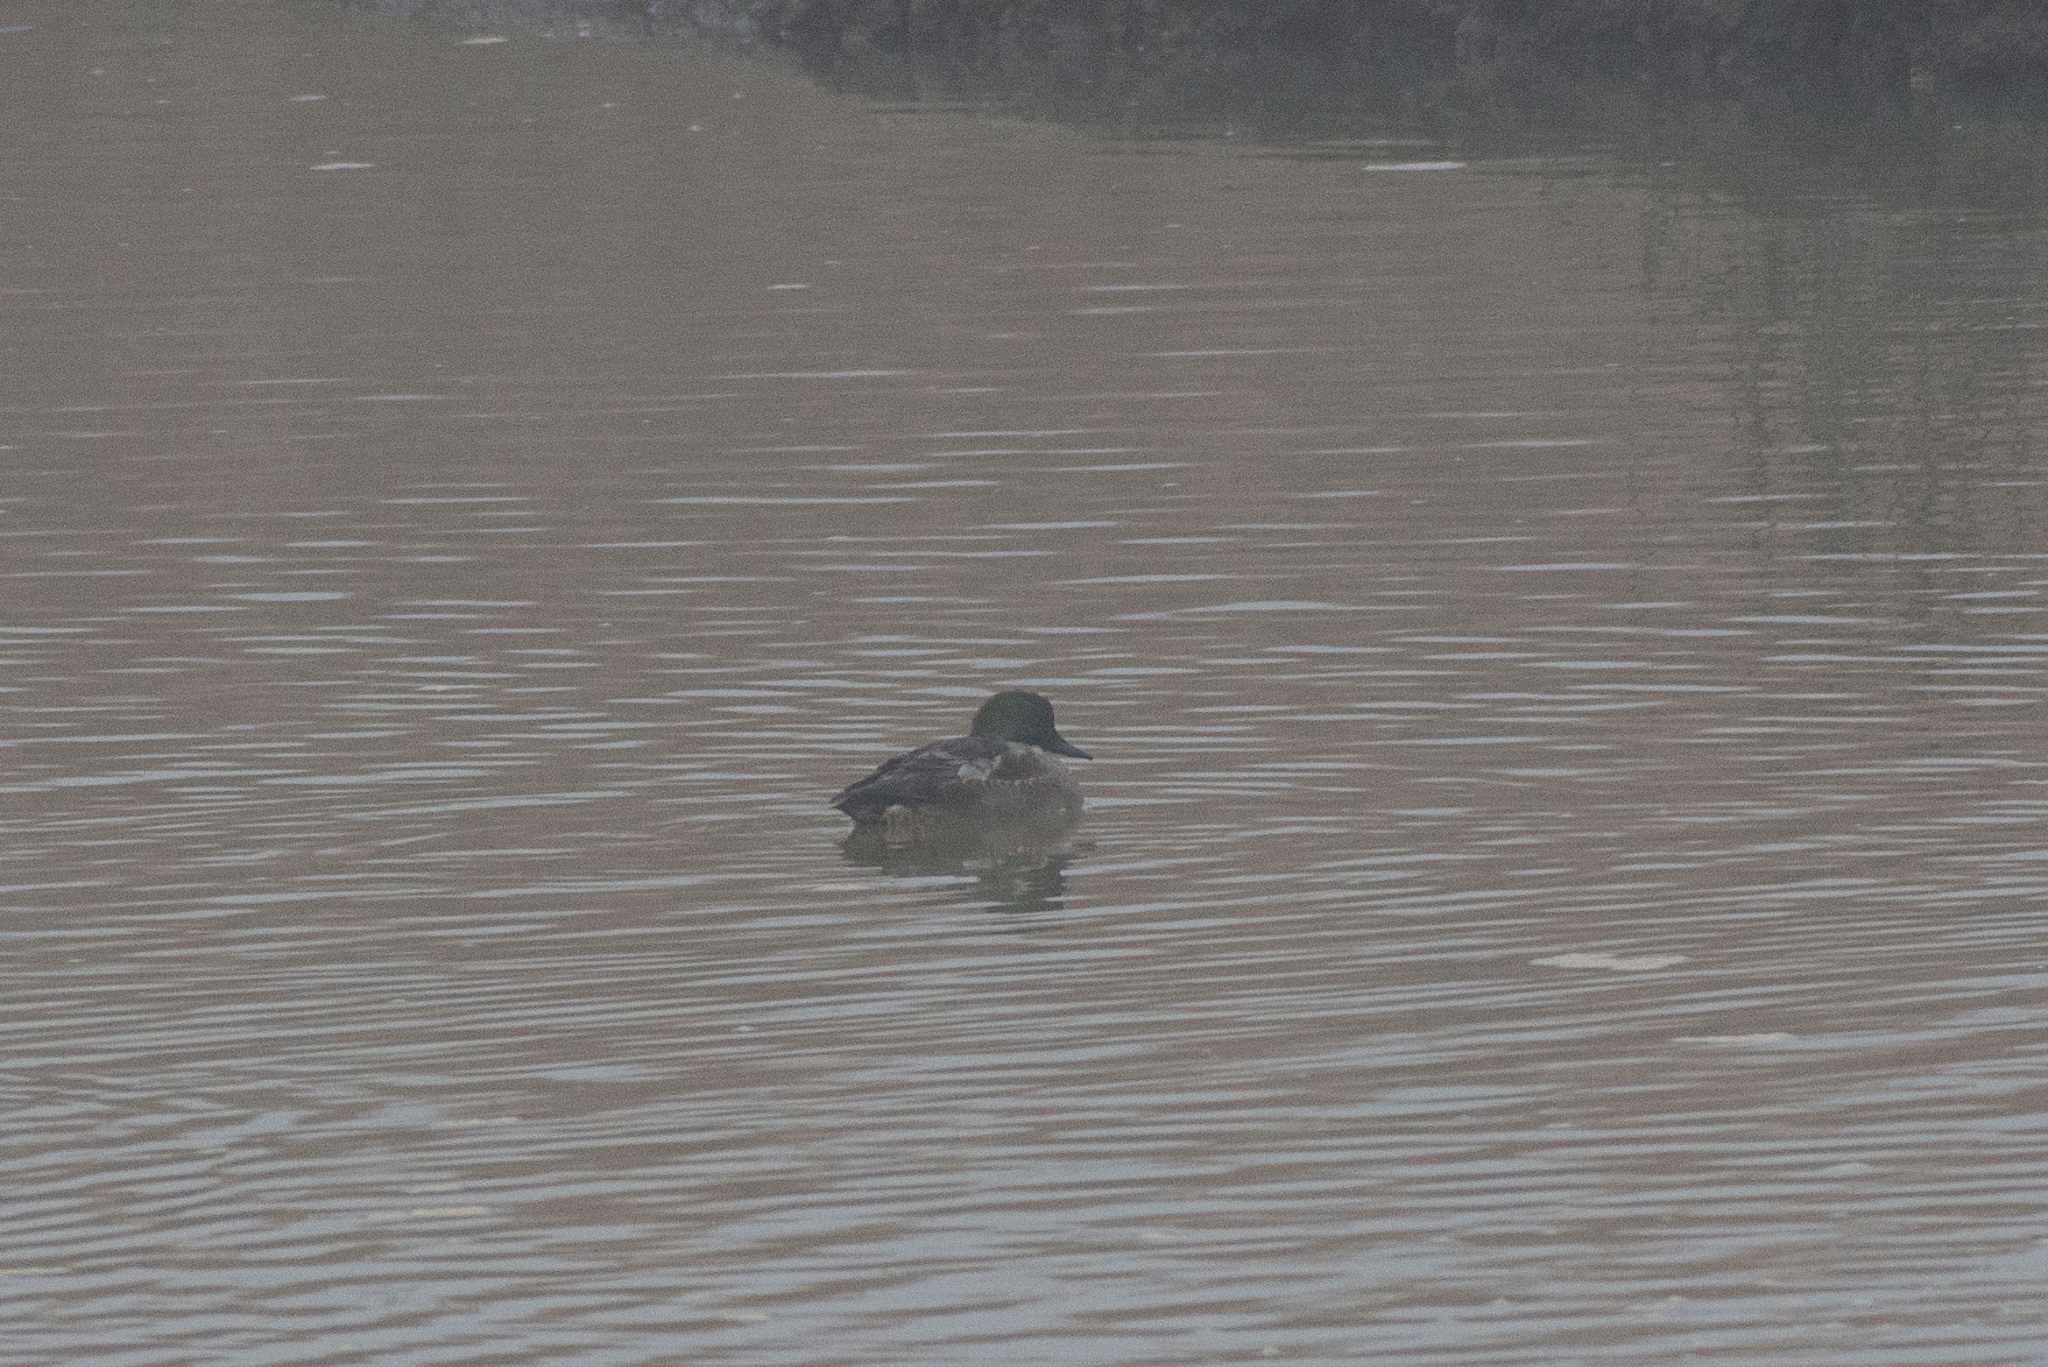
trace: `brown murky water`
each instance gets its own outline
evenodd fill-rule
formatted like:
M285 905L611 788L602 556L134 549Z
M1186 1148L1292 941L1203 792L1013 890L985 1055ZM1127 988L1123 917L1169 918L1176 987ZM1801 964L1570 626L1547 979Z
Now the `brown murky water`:
M1247 1360L2013 1362L2048 1354L2048 553L2046 221L2036 215L1813 198L1766 207L1596 159L1463 164L1439 147L1126 143L969 112L890 112L695 49L458 36L294 6L48 9L1 29L0 832L5 834L0 1337L20 1362L1169 1363ZM1043 688L1080 745L1093 815L1068 847L887 857L846 850L823 797L894 749L958 730L981 694L1007 683Z

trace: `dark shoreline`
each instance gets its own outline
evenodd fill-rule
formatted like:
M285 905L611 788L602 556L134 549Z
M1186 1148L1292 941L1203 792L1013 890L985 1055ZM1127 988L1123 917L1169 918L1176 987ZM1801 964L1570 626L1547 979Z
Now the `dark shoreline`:
M1855 191L1876 202L2018 208L2048 201L2048 159L2038 151L2048 110L2048 4L2030 0L1276 0L1115 0L1095 5L1043 0L341 0L355 11L453 29L507 28L552 38L703 39L797 63L826 87L905 107L964 103L1136 137L1226 136L1305 145L1396 133L1424 139L1463 156L1599 150L1648 167L1674 160L1702 168L1705 180L1743 198L1785 199L1787 185Z
M1263 0L1119 0L1091 5L1064 0L620 0L651 24L678 23L795 51L813 68L914 61L934 69L1070 66L1075 72L1155 66L1222 74L1281 61L1305 62L1367 82L1422 84L1481 81L1542 87L1568 81L1632 82L1667 96L1774 103L1813 100L1896 107L1931 98L2048 106L2048 7L2026 0Z
M357 9L464 24L527 24L708 33L728 41L789 51L816 72L857 72L870 82L883 70L922 85L969 81L979 87L1040 84L1053 72L1064 85L1153 72L1202 86L1289 65L1307 65L1322 80L1423 90L1477 84L1543 92L1567 83L1633 84L1660 97L1775 105L1820 101L1858 108L1903 108L1931 101L2048 111L2048 7L2037 0L1095 0L489 0L343 0Z

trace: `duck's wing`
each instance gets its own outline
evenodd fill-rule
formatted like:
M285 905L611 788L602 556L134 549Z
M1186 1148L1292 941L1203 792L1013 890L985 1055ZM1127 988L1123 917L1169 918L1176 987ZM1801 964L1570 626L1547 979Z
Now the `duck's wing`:
M829 803L856 821L875 820L893 806L919 807L944 802L950 791L964 784L986 781L1007 749L1003 741L977 735L936 742L894 757L866 777L844 788Z

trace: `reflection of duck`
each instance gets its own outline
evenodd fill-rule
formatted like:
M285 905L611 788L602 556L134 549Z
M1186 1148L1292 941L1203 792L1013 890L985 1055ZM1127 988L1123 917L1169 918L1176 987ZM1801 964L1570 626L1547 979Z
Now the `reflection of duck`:
M846 861L898 878L973 877L978 891L997 907L1016 912L1039 912L1059 906L1066 891L1065 868L1076 856L1071 829L1044 834L1003 829L959 829L910 841L893 837L878 824L857 826L841 845Z
M863 831L873 828L887 839L904 840L965 826L1055 826L1072 822L1082 811L1082 795L1069 769L1052 756L1090 757L1057 732L1051 702L1035 692L1014 690L996 693L977 710L969 735L931 743L890 759L870 775L848 786L830 801Z

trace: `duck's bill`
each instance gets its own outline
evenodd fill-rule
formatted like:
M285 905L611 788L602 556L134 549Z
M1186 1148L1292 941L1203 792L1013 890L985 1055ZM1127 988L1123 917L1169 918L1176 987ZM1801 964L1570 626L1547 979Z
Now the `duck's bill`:
M1044 747L1054 753L1069 757L1084 759L1093 759L1089 753L1068 741L1062 736L1055 733L1050 744Z

